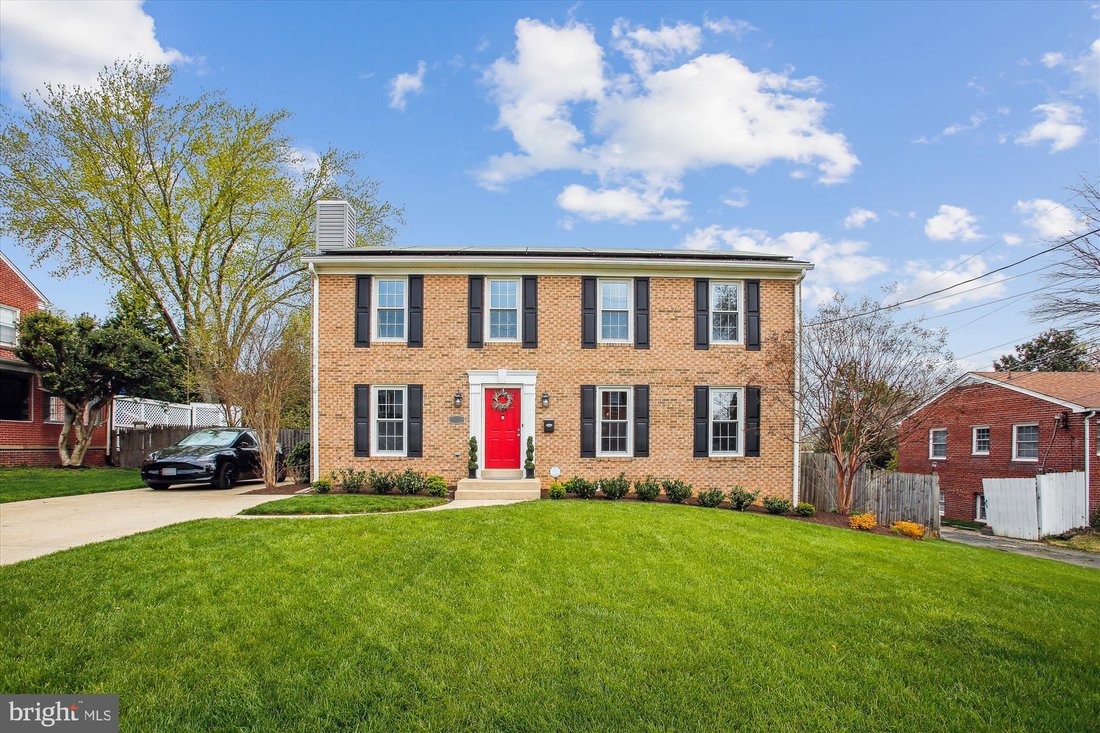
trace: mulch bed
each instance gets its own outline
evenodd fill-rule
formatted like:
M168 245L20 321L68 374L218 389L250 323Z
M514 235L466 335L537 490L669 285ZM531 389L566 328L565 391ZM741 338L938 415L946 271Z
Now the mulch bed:
M309 484L297 483L299 484L289 484L277 486L269 489L262 487L252 491L246 492L246 495L294 495L303 490L312 488ZM338 495L352 493L344 491L342 488L334 488L328 493L332 495ZM454 499L454 489L451 489L445 498ZM372 494L373 492L366 491L358 492L359 494ZM400 496L400 494L395 492L388 495L391 496ZM416 494L422 496L427 496L427 493Z

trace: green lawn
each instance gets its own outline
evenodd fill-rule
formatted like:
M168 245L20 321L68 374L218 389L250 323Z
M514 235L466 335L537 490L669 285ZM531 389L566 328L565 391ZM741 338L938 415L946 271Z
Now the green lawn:
M303 495L267 502L245 510L240 514L251 515L337 514L397 512L430 507L446 503L446 499L420 496L344 494Z
M1100 714L1100 571L948 543L871 535L759 514L640 503L545 501L487 508L325 520L208 520L184 524L0 568L0 691L120 693L123 731L227 730L774 731L1095 731Z
M0 468L0 503L43 498L66 496L138 488L144 486L138 469L100 468L75 469L18 467L14 468Z

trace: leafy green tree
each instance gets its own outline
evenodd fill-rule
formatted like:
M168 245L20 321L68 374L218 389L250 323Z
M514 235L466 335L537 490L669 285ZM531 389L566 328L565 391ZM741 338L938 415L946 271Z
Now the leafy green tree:
M167 372L167 361L163 350L152 340L138 331L125 326L101 326L87 313L72 319L46 311L34 311L23 316L19 323L19 343L15 350L17 356L38 370L44 390L61 400L65 407L65 417L58 443L59 456L63 466L81 466L95 429L103 422L104 407L122 390L131 391L142 385L161 389Z
M129 290L122 290L114 295L114 312L104 323L104 327L126 327L140 333L161 349L165 358L165 372L155 383L135 386L129 396L180 403L192 402L198 397L189 388L184 354L161 315L143 294Z
M1030 341L1016 346L1013 354L1005 354L993 362L994 371L1038 371L1071 372L1094 371L1089 359L1089 345L1078 337L1073 329L1066 330L1050 329Z

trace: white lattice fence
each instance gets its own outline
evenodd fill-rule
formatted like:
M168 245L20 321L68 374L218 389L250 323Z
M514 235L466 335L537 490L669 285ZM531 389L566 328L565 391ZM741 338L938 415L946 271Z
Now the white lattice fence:
M145 427L166 426L179 427L215 427L228 425L224 405L207 403L197 403L185 404L126 397L119 397L114 399L114 428L131 428L141 423ZM235 407L231 409L234 424L240 421L240 408Z

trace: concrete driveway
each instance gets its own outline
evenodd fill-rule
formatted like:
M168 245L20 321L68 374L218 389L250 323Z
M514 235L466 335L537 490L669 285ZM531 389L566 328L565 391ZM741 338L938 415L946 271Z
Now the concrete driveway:
M205 518L230 517L247 508L269 501L287 497L283 495L246 495L246 492L262 487L262 482L250 482L228 490L180 487L162 491L154 491L147 488L74 496L23 501L0 504L0 565L10 564L76 546L113 539L181 522Z

